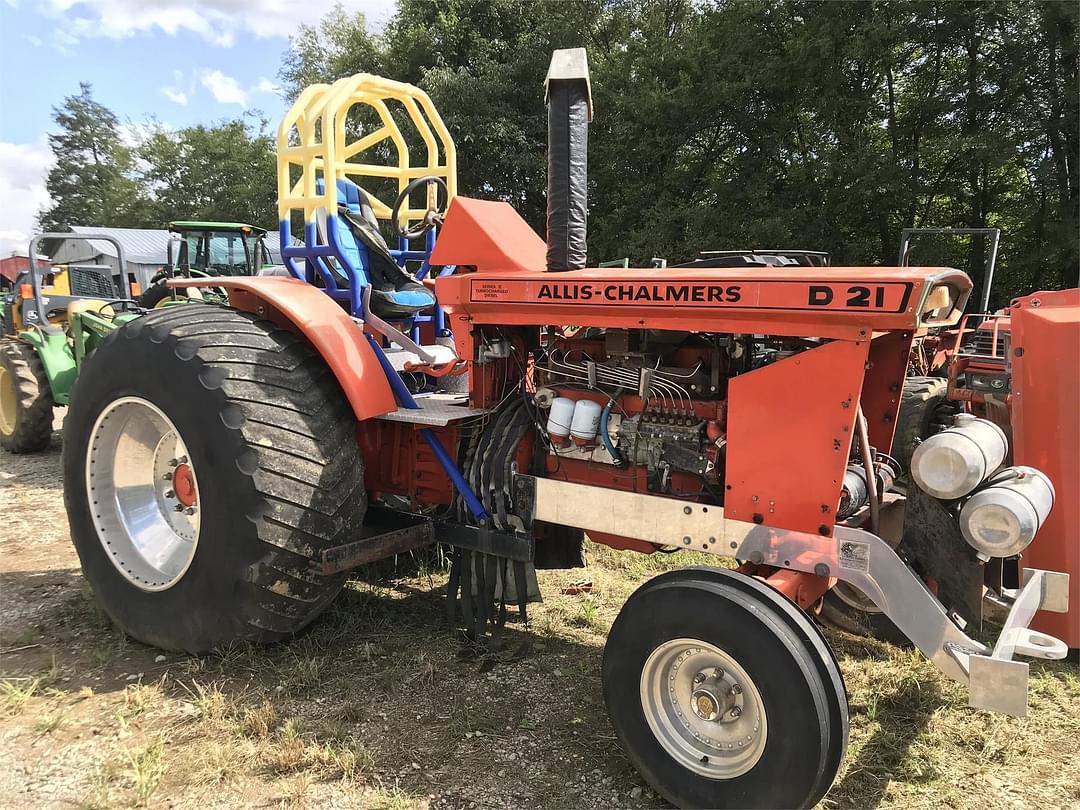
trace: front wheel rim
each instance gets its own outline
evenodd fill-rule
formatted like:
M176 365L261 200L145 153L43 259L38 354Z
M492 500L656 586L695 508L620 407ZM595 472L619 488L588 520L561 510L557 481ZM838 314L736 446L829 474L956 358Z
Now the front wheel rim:
M0 435L9 436L14 433L17 419L17 396L14 379L5 366L0 365Z
M655 737L665 752L685 768L704 777L720 780L733 779L750 771L762 757L767 737L767 719L761 695L749 675L732 656L714 645L700 640L682 638L664 642L651 653L641 672L640 695L644 715Z
M94 529L108 557L123 576L142 591L166 591L184 576L194 558L200 534L202 507L196 475L185 444L171 420L155 404L138 397L124 397L111 402L97 417L91 432L86 460L87 493Z

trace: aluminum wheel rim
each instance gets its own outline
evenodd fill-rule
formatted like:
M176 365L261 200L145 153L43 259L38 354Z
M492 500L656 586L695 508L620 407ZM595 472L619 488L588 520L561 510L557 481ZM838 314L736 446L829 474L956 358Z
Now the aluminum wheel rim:
M201 510L197 479L185 444L170 419L156 405L139 397L123 397L112 402L100 413L92 428L86 462L86 482L93 524L107 556L126 579L143 591L162 591L175 585L186 573L194 557L199 538ZM185 491L174 492L174 476L181 472Z
M711 779L732 779L750 771L762 756L767 736L767 724L763 701L753 681L735 659L714 645L699 640L682 638L668 641L656 648L647 660L641 674L640 695L644 715L655 737L665 751L683 767Z
M8 436L14 433L17 415L17 399L14 378L3 365L0 365L0 431L3 435Z

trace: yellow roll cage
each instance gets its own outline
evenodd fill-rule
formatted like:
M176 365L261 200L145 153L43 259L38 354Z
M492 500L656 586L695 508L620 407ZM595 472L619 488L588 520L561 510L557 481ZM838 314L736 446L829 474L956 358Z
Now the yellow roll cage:
M369 199L376 218L389 220L393 202L378 198L370 182L365 186L363 178L395 179L399 195L414 178L433 175L445 180L450 200L457 194L456 151L452 138L427 93L412 85L364 73L337 80L332 84L315 84L304 89L282 121L277 132L278 218L287 222L292 211L303 211L305 223L314 223L318 209L334 215L339 201L335 179L350 179L362 188ZM401 105L423 143L427 161L413 165L406 139L386 102L395 101ZM345 121L351 110L360 104L373 108L382 125L351 140ZM420 220L435 203L436 187L427 185L427 207L415 209L405 200L400 215L404 225ZM392 141L396 162L381 163L367 152L387 140ZM291 176L294 165L300 169L299 179L293 182ZM319 193L316 180L325 179L323 193Z

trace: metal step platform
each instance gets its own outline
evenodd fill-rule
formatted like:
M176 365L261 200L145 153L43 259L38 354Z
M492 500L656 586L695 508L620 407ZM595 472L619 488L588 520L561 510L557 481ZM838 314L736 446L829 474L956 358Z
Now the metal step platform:
M417 394L414 401L421 407L417 409L401 408L376 418L383 420L410 423L428 426L437 426L442 427L462 420L481 417L489 413L489 409L471 408L467 406L468 395L453 393Z

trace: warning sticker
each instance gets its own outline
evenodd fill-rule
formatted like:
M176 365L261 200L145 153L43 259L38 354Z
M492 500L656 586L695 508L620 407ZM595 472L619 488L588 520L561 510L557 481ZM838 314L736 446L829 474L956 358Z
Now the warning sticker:
M869 544L863 542L845 541L840 545L839 564L840 569L860 571L867 571L869 562Z

